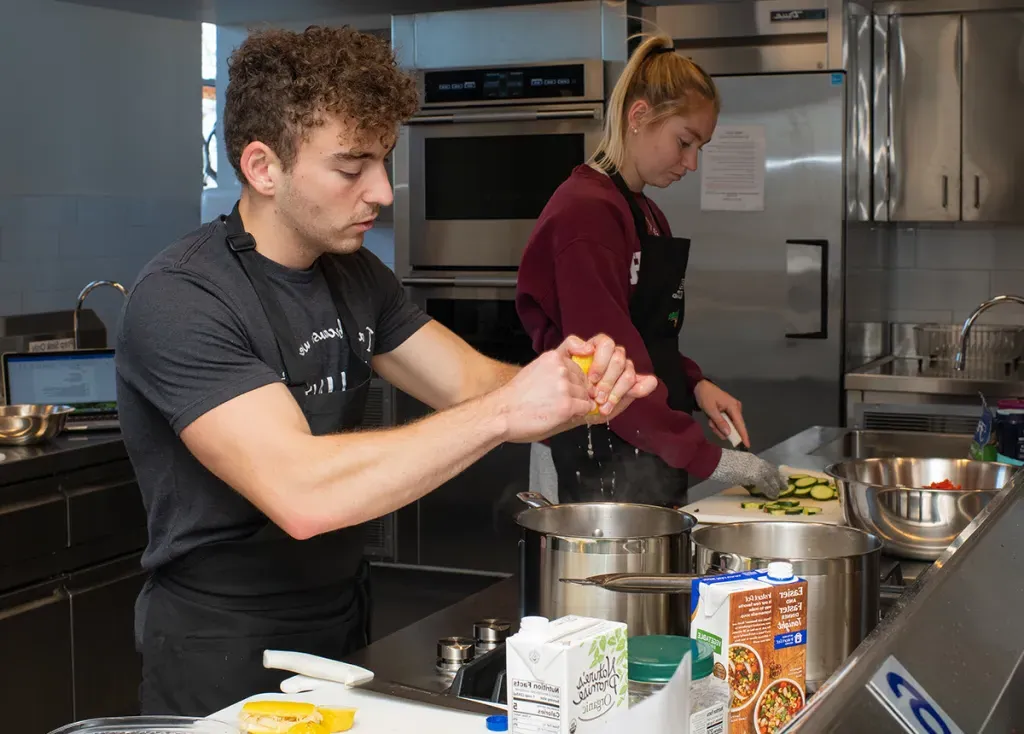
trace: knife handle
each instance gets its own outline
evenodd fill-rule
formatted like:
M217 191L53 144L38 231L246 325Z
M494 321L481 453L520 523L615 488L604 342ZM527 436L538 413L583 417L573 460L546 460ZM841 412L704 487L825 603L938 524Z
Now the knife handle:
M728 414L722 412L721 414L723 419L731 430L727 437L734 449L741 451L748 451L747 447L742 444L742 439L739 434Z
M289 671L306 677L340 683L349 686L357 686L372 680L374 676L373 672L357 666L305 653L289 651L265 650L263 656L263 664L265 668Z

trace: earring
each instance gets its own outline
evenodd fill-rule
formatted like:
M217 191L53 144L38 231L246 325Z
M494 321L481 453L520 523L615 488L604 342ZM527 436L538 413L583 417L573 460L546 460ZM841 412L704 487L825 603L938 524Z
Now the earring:
M632 130L633 134L638 134L638 128L635 128L635 126Z

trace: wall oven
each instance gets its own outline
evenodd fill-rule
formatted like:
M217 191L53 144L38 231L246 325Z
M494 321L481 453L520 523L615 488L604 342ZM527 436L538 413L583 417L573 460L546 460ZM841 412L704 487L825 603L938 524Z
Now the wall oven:
M510 363L525 364L536 356L514 308L516 272L534 223L553 192L595 149L602 134L606 64L601 59L423 71L417 74L423 108L403 129L394 154L395 216L395 269L414 302L485 355ZM518 533L513 518L523 508L515 494L529 488L529 446L508 443L496 449L455 478L397 514L397 562L486 573L514 573L518 563ZM425 415L429 408L403 393L395 393L396 420L401 424Z
M417 75L423 109L404 126L394 155L396 272L407 285L465 284L474 287L505 286L512 282L533 224L553 192L595 149L602 135L605 62L598 60L420 71Z

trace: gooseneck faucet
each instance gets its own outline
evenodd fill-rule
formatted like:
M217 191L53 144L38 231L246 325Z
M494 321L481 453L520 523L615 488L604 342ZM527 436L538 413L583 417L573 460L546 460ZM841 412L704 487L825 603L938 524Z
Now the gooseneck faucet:
M79 294L73 316L73 325L74 347L76 350L80 348L79 337L79 324L80 312L84 301L91 291L99 287L107 286L117 289L127 299L128 293L124 286L114 281L104 280L89 282Z
M999 295L981 304L964 323L960 336L957 351L954 360L955 370L962 371L965 365L967 353L969 332L975 321L982 313L995 306L1004 303L1014 303L1024 306L1024 297L1013 295Z

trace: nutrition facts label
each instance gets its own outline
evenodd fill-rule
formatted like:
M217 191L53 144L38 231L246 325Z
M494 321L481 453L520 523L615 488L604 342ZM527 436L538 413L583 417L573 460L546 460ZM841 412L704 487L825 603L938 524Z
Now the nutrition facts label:
M512 734L557 734L561 731L560 710L560 687L533 680L511 679L511 701L509 701L510 727Z

